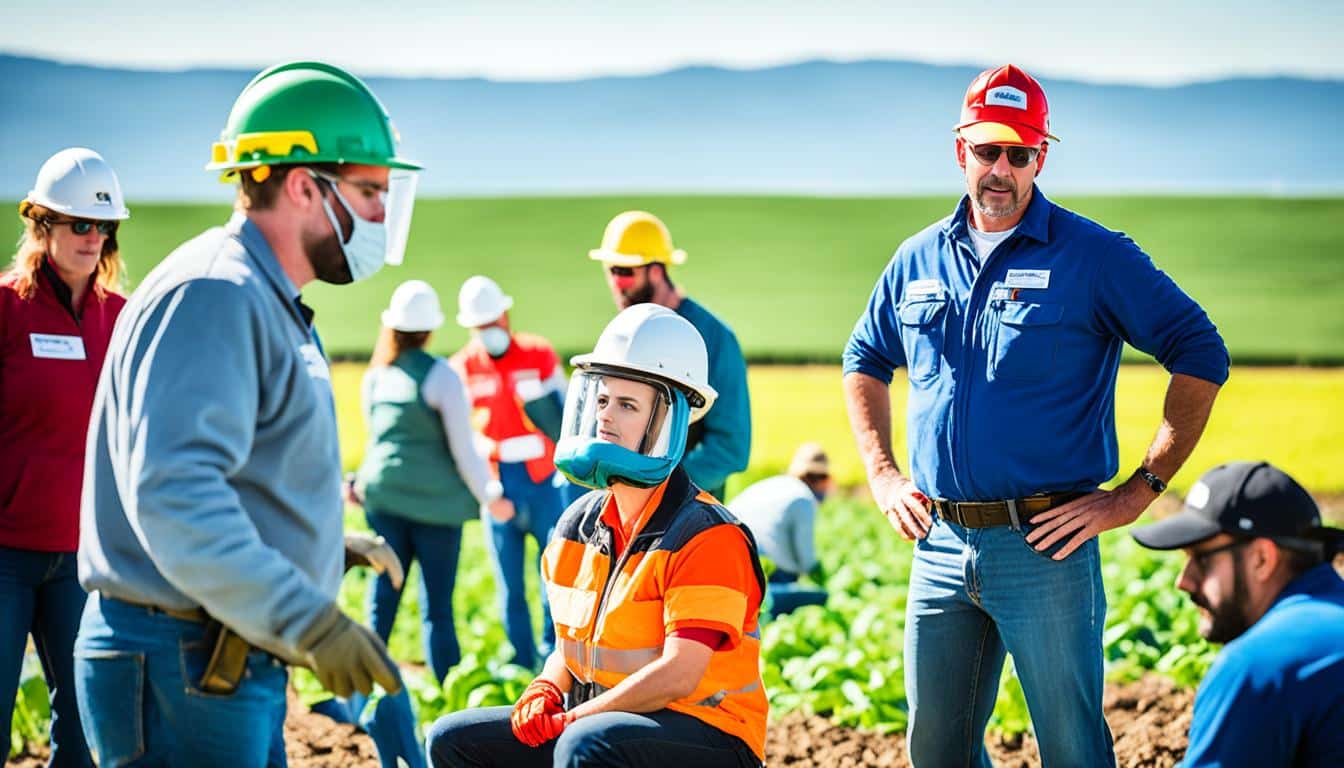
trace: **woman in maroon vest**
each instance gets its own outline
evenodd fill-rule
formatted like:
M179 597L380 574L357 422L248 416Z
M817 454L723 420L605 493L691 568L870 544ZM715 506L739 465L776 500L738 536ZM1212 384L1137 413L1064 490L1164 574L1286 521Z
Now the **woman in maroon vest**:
M0 511L0 716L9 724L28 636L32 634L52 697L51 766L92 766L79 719L73 675L73 646L85 600L76 572L80 499L87 428L101 365L125 297L116 292L123 269L116 237L119 221L129 217L116 176L100 155L86 148L71 148L53 155L40 169L35 186L18 208L26 227L12 266L0 276Z

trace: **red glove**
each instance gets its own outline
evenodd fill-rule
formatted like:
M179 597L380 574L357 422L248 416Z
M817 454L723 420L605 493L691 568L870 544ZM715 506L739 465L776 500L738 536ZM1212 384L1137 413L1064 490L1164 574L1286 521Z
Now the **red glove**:
M558 729L552 722L552 715L564 715L563 704L563 694L557 685L547 680L537 678L530 684L516 703L511 715L511 725L513 734L522 742L532 747L536 747L557 736L563 728L563 721Z

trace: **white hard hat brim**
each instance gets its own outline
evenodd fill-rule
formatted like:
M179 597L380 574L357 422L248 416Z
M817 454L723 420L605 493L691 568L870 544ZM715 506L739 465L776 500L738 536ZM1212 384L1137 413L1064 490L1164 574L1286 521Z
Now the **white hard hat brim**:
M502 315L512 308L514 301L511 296L504 296L502 301L493 313L485 312L475 313L459 312L455 319L459 326L469 329L478 327L492 323L499 319Z
M73 206L58 203L42 195L35 190L31 190L24 199L32 204L41 206L73 218L93 220L125 220L130 218L130 210L123 205L120 210L110 210L105 207L101 207L97 209L83 209Z
M423 332L435 330L442 326L445 320L444 316L440 313L428 318L424 319L417 323L408 321L402 313L389 309L383 311L380 316L382 325L391 329L404 332Z
M653 263L669 263L675 266L683 265L687 259L685 251L678 249L671 252L669 260L665 261L661 259L651 258L636 254L628 254L602 249L594 249L589 252L590 259L612 266L635 267Z

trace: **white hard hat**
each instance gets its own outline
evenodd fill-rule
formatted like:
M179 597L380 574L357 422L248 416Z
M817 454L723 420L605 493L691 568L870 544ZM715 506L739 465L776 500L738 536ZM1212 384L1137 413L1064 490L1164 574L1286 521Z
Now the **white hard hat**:
M60 151L47 160L39 170L34 188L26 196L24 203L39 205L72 218L99 220L124 220L130 217L116 174L98 153L90 149L77 147ZM26 210L26 205L20 205L21 214Z
M465 328L475 328L494 322L513 306L513 298L504 294L498 284L488 277L477 275L465 281L459 292L459 311L456 317L457 324Z
M570 362L578 369L595 368L623 370L664 380L687 393L691 408L690 421L695 422L708 411L717 397L717 392L709 385L707 352L703 338L690 322L668 308L652 303L635 304L622 311L604 329L592 353L574 357Z
M397 287L392 296L387 309L381 313L381 321L384 326L403 332L421 332L435 330L443 324L444 320L437 294L429 284L421 280L411 280L403 283Z

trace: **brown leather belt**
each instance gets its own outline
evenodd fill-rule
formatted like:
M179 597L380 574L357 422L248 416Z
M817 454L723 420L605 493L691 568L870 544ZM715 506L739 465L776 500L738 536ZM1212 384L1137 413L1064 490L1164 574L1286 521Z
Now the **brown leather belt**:
M122 598L111 598L146 610L152 614L158 613L181 620L197 623L208 623L210 619L209 615L201 608L197 608L186 610L173 609Z
M983 528L1007 525L1018 528L1032 516L1084 496L1085 492L1065 492L1040 494L1018 499L1001 500L982 502L961 502L944 499L933 499L933 505L939 516L946 521L970 528Z

